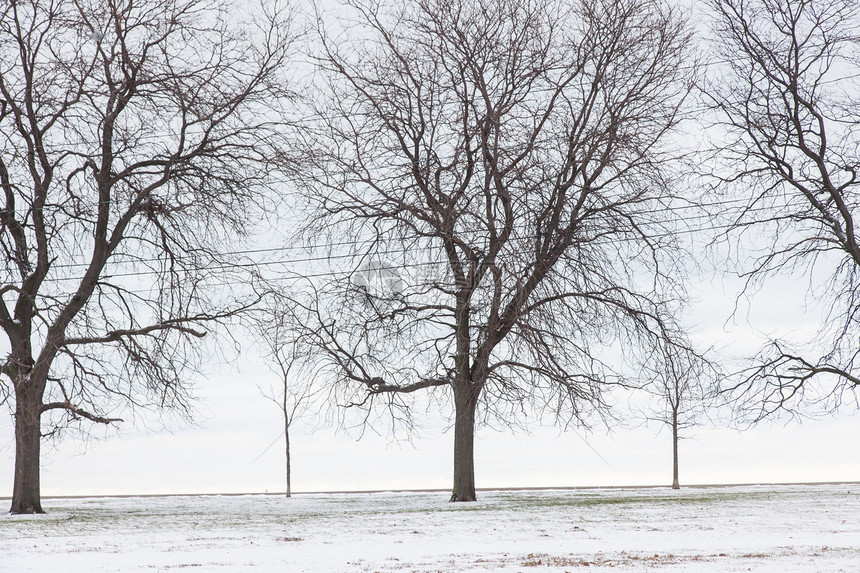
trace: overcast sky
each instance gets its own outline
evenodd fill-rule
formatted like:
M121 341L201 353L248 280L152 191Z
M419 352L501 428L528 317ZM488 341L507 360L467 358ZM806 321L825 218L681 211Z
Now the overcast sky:
M283 491L283 447L279 438L282 426L277 407L261 395L258 386L275 379L250 350L239 365L214 364L197 380L200 414L194 426L171 421L165 430L146 430L142 423L122 425L102 440L84 440L72 437L42 445L42 495L166 493L219 493ZM475 449L477 487L650 485L671 484L671 433L652 425L626 428L596 426L591 432L536 427L529 433L480 429ZM706 424L687 433L691 437L680 444L680 475L682 484L827 481L860 481L860 454L855 437L860 434L860 406L848 401L838 415L802 422L784 418L741 431L724 424ZM428 429L410 442L393 442L389 436L367 432L359 441L356 433L325 427L310 433L300 425L293 431L293 490L302 491L450 488L452 479L452 432L445 432L446 418L441 414L430 417ZM800 340L813 336L821 319L821 309L809 305L804 277L775 278L749 304L742 302L734 320L730 319L740 284L705 271L690 286L695 299L689 318L696 340L706 346L715 345L728 355L754 352L766 335L789 335ZM11 415L0 416L0 496L11 496L14 453L14 438Z
M44 444L42 490L44 495L165 493L219 493L283 491L283 451L281 440L260 456L280 434L282 426L277 407L261 395L258 386L275 380L263 364L249 354L241 368L225 364L210 367L207 378L198 380L200 417L195 427L171 422L167 431L154 431L128 424L105 439L85 441L74 438ZM529 433L483 429L476 440L476 478L478 487L650 485L671 484L671 434L653 425L609 430L598 425L590 433L537 427ZM680 447L682 484L860 480L860 453L853 439L860 433L860 408L849 402L838 416L800 422L785 419L744 430L709 424L691 431ZM445 418L441 415L429 417L429 428L410 442L397 443L368 431L359 441L357 433L324 428L311 433L299 425L293 435L294 491L324 491L425 488L450 488L452 467L452 432L444 432ZM746 323L746 311L733 323L724 324L734 304L734 285L705 277L695 284L697 301L690 319L701 342L716 341L739 350L756 345L756 331L775 333L790 331L802 336L815 331L816 309L803 310L803 280L782 280L756 296L749 314L755 330ZM0 495L11 495L14 443L10 416L0 418Z

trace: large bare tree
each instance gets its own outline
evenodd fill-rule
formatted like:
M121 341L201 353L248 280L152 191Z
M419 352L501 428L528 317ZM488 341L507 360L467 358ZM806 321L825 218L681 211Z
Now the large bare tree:
M271 108L281 100L279 71L285 62L290 36L284 15L275 9L244 26L229 23L238 16L224 2L208 0L7 0L0 8L0 242L3 275L0 287L0 326L6 338L0 383L14 409L16 449L12 513L40 512L40 437L81 419L106 425L116 421L123 409L138 406L187 408L190 387L185 368L196 365L198 338L246 304L231 296L234 277L225 251L243 233L270 170L275 131L269 119L282 112Z
M474 440L475 424L492 417L507 425L518 412L531 417L548 411L579 420L602 403L604 388L633 381L624 360L675 331L670 316L681 299L670 168L674 154L665 141L681 120L680 110L691 83L690 33L677 11L656 0L417 0L396 4L350 1L342 29L323 32L318 60L319 106L305 133L312 170L305 173L309 234L330 239L333 265L309 278L309 288L295 293L298 328L339 388L341 403L369 407L381 403L397 418L408 422L416 392L426 390L454 413L454 471L452 501L475 501Z
M812 280L812 297L827 307L826 317L814 339L773 339L765 346L734 389L745 404L756 404L756 419L780 409L794 410L802 404L833 408L860 385L860 245L856 226L860 208L860 102L857 97L860 80L860 6L852 0L714 0L716 45L725 62L705 91L720 117L722 132L727 134L716 173L726 188L741 194L732 196L728 236L742 239L742 254L751 255L752 264L743 268L750 287L769 277L813 276L830 278L824 281Z

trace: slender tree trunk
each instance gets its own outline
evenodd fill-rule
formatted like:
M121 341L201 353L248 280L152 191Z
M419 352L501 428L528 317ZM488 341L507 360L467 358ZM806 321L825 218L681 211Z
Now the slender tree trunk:
M40 492L40 450L41 438L40 415L41 403L25 390L16 396L15 430L16 440L16 449L12 503L10 512L14 514L35 513L45 513L41 507Z
M285 417L285 440L286 462L286 497L291 498L291 470L290 449L289 422Z
M461 502L476 501L474 469L474 450L475 416L477 401L477 395L470 386L465 388L455 388L455 405L456 403L454 442L454 481L451 502Z
M679 481L678 452L678 419L677 412L673 410L672 421L673 451L673 478L672 489L680 489Z

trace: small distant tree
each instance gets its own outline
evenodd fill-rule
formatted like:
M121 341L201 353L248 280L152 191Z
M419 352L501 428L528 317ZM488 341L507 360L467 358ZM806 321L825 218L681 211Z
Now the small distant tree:
M657 399L659 404L647 415L648 419L656 421L668 427L672 437L672 489L679 489L679 442L683 437L684 430L696 426L712 401L717 379L715 366L703 356L694 352L689 344L676 344L672 345L660 345L646 368L650 371L651 383L648 387Z
M11 398L15 423L15 462L11 512L40 512L40 449L42 436L82 422L109 424L120 421L118 413L133 407L174 408L187 413L191 387L186 373L199 365L199 339L254 301L235 296L243 284L225 251L248 230L274 167L277 106L286 101L281 74L292 38L285 15L277 10L259 18L259 30L228 24L237 15L221 0L6 0L0 4L0 312L0 329L6 338L0 370L0 384Z
M711 133L725 133L728 139L721 145L715 173L725 188L739 194L727 197L725 213L730 216L728 237L739 240L742 254L750 255L751 264L743 267L748 289L773 276L785 281L789 276L830 277L809 294L826 308L827 314L818 333L811 341L787 338L771 339L754 359L753 364L728 388L741 404L752 405L757 420L779 411L817 405L832 410L860 387L860 240L857 225L860 214L860 47L860 4L854 0L711 0L715 18L715 46L725 62L705 89L720 123Z
M282 416L285 445L285 471L286 497L291 497L291 446L290 431L293 424L311 405L317 392L312 374L307 370L308 358L302 351L302 345L294 338L296 329L289 319L290 313L286 312L281 304L276 303L266 309L264 316L257 313L255 323L256 338L261 341L266 349L265 359L270 368L279 378L278 382L268 387L261 387L263 394L278 406Z
M682 105L691 87L690 32L682 15L659 0L413 0L395 3L353 1L350 34L323 36L318 59L319 105L304 134L310 160L303 174L309 234L331 236L339 246L338 265L312 279L312 288L297 294L298 326L334 383L342 403L367 408L380 405L408 420L414 393L429 392L454 411L453 501L475 501L474 437L476 425L489 416L509 425L518 411L547 412L578 420L606 405L602 395L616 384L632 381L619 362L600 361L606 347L616 344L627 354L650 348L674 329L671 316L682 295L671 170L676 153L665 143L682 118Z

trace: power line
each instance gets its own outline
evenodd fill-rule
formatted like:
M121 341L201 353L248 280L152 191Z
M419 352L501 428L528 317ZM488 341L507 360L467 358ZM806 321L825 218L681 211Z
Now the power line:
M389 242L372 236L367 238L314 244L294 245L206 253L202 254L213 261L206 265L208 270L225 271L251 268L284 266L305 263L327 263L337 260L356 260L377 257L381 255L405 255L415 250L406 246L348 253L337 253L276 260L256 260L225 263L217 260L233 257L248 257L261 254L279 254L295 252L311 252L347 247L370 246L374 243L384 245ZM713 223L713 215L709 213L686 214L674 223L682 225L691 221L711 221L709 225L702 227L690 226L651 233L645 238L651 240L663 240L677 236L719 232L734 229L738 224L732 223L718 225ZM725 207L726 203L747 205L751 202L746 199L729 199L724 201L668 207L657 209L636 211L634 215L684 212L690 209L700 210L711 207ZM169 269L151 269L146 271L121 272L108 274L103 278L141 277L171 274ZM155 257L151 258L136 258L115 261L116 265L136 265L150 263L170 263L170 259ZM65 269L87 268L90 262L53 264L50 268ZM743 213L772 213L773 209L769 207L746 208ZM519 236L508 239L510 243L523 242L533 243L534 237ZM664 228L674 221L645 221L642 226L654 225ZM327 273L316 273L313 277L339 276L350 271L335 271ZM53 277L52 281L77 281L84 277ZM425 243L419 249L438 248ZM382 266L378 269L369 268L365 270L384 270Z
M272 261L253 261L207 265L205 271L228 272L232 270L280 267L286 267L300 263L322 263L334 260L365 260L388 254L397 255L415 252L406 248L345 254L337 254L296 259L283 259ZM286 269L287 277L280 276L280 280L301 280L317 278L344 278L352 274L367 272L389 271L401 268L417 268L444 265L448 261L420 261L380 263L342 270L317 271L313 272ZM732 224L701 228L679 229L667 233L650 235L645 238L656 241L663 240L682 234L697 235L708 231L729 230L736 227ZM105 282L117 278L156 277L174 274L167 269L159 270L153 270L112 273L106 273L99 280L106 286L110 286ZM50 282L80 281L84 276L51 277ZM286 248L274 248L234 252L238 254L244 254L258 251L265 252L279 252ZM513 237L509 242L528 241L530 245L534 239L530 237ZM215 284L225 285L244 285L248 282L223 282ZM422 245L421 249L425 251L442 248L438 246ZM345 242L341 245L360 245L366 242ZM129 261L127 264L142 261ZM146 291L128 291L141 293Z

